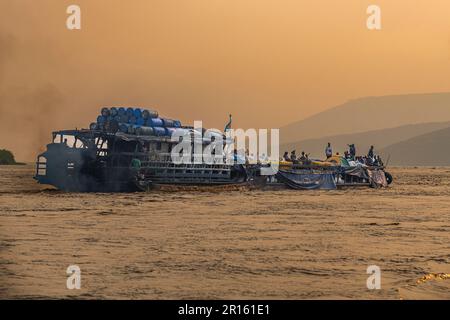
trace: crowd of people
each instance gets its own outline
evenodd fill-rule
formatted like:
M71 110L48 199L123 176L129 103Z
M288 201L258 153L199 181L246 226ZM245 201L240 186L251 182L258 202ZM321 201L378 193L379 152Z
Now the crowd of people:
M343 157L348 161L350 165L355 165L361 164L371 166L382 166L384 165L380 156L375 154L374 150L374 146L370 146L370 148L367 155L361 156L356 156L356 149L355 144L348 144L348 150L345 151ZM302 151L300 156L296 156L296 150L292 150L290 154L286 151L283 155L282 160L287 162L291 162L295 164L311 164L311 160L309 159L309 155ZM333 157L333 151L331 143L327 143L325 150L325 155L327 160ZM340 156L338 152L335 156Z
M308 165L306 164L311 164L311 160L309 158L309 154L307 154L303 151L302 150L301 155L297 156L295 150L293 150L289 156L289 152L285 152L283 156L283 160L288 162L292 162L296 164L303 164Z
M357 163L358 164L364 164L370 166L382 166L384 165L382 160L380 156L375 154L373 144L369 149L367 155L361 156L356 156L356 148L354 144L351 144L347 146L349 146L349 150L344 152L344 158L350 162L353 161Z

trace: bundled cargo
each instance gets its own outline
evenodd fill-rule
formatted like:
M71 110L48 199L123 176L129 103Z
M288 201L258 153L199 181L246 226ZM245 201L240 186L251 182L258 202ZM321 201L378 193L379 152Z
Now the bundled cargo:
M166 134L166 128L162 127L153 127L155 137L156 136L165 136Z
M110 116L110 112L109 108L105 107L103 109L102 107L101 114L102 116L106 117Z
M163 120L160 118L151 118L147 120L146 124L147 126L156 127L163 127L164 125Z
M112 117L116 117L118 114L118 109L116 107L112 107L110 110L110 114Z
M142 112L140 108L135 108L134 110L134 114L135 118L142 118Z
M162 118L163 126L166 127L171 128L169 127L174 127L174 120L165 118Z
M118 114L119 116L123 116L126 115L126 109L123 107L119 107L118 110Z
M126 113L128 117L134 116L134 109L130 107L129 106L126 110Z
M128 133L128 127L131 125L124 123L120 123L119 128L119 132L126 133Z
M96 122L90 125L90 130L100 130L114 133L118 132L146 136L170 136L174 133L176 128L182 128L182 125L180 121L167 118L160 118L158 112L153 110L129 107L103 107L98 117Z
M150 110L144 109L142 112L142 118L146 120L150 118L158 118L158 116L159 116L157 111Z
M218 148L210 149L214 154L213 162L206 161L198 163L191 152L196 151L197 147L208 148L211 142L204 138L202 130L189 126L182 126L181 121L162 117L157 112L143 108L116 106L99 108L99 113L88 126L89 129L61 130L53 133L51 142L46 151L38 156L36 178L40 183L53 185L61 190L91 192L123 192L146 191L160 184L193 185L216 185L240 183L254 181L258 168L249 173L246 168L225 162L225 150L222 158L218 153ZM213 139L222 135L222 133L213 133ZM177 149L182 161L178 161ZM182 150L177 148L182 141ZM189 153L188 146L192 147Z
M154 129L152 127L142 126L138 126L135 131L136 135L141 136L153 136L154 134Z

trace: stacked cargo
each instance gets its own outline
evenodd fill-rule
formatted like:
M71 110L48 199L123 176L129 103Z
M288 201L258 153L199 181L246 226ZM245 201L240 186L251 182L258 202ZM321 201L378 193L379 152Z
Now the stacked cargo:
M101 109L101 114L97 117L97 121L90 125L90 130L99 130L114 133L119 132L142 136L171 136L174 131L182 127L181 122L178 120L169 119L160 117L157 111L145 109L128 107L105 107Z

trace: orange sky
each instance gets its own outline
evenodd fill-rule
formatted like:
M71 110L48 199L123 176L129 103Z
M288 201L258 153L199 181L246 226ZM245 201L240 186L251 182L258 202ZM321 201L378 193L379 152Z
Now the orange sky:
M195 119L203 120L207 126L223 127L230 112L234 115L235 127L278 127L357 97L396 94L450 91L450 1L446 0L341 0L130 0L1 0L0 7L0 148L11 148L21 160L32 160L52 130L86 126L94 119L101 105L153 105L161 114L190 123ZM77 3L82 8L82 31L70 31L65 28L66 6ZM366 30L366 9L369 4L379 4L382 10L382 31Z

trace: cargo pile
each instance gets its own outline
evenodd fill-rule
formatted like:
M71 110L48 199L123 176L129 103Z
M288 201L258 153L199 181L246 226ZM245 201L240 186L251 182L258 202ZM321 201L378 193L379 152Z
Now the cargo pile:
M181 122L178 120L169 119L160 117L157 111L145 109L128 107L105 107L101 109L101 113L97 118L96 122L91 123L90 128L92 130L99 130L114 133L119 132L142 136L171 136L174 131L182 127Z

